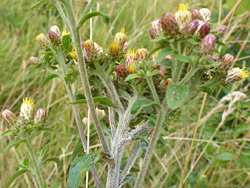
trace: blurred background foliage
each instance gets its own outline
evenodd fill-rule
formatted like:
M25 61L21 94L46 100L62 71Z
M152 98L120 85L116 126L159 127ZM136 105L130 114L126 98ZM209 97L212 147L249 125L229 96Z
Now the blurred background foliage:
M49 156L58 156L61 160L61 166L56 166L50 163L43 165L43 174L50 185L62 181L65 188L69 167L73 158L72 154L79 141L77 128L72 115L71 106L62 83L55 80L41 89L40 86L47 73L36 70L29 61L29 56L39 56L39 45L34 41L35 36L42 32L47 34L51 25L57 25L63 30L65 28L55 9L44 6L32 11L28 10L34 2L33 0L0 0L0 68L1 72L0 81L0 110L7 108L17 113L24 96L34 97L37 108L44 107L49 111L48 125L57 131L45 133L35 139L33 144L40 148L50 145ZM185 187L229 187L234 186L243 187L250 186L250 134L249 129L250 123L249 77L246 81L235 84L226 88L216 88L215 92L207 98L191 159L191 167L195 162L200 154L204 152L186 182ZM115 33L120 31L122 27L126 28L126 32L130 48L138 48L142 46L151 50L154 46L148 33L152 21L161 17L163 13L169 12L174 13L177 9L179 3L188 3L190 11L195 8L206 7L212 10L212 23L221 23L238 1L234 0L210 0L206 1L200 0L157 0L153 1L145 0L102 0L95 4L93 10L99 10L111 16L111 25L105 25L100 18L93 18L93 40L104 48L108 48L113 39ZM170 126L163 131L161 140L155 152L143 187L177 187L180 180L188 151L194 134L195 126L200 110L203 99L204 93L198 93L184 106L176 112L180 117L171 121ZM229 30L224 39L226 46L221 49L221 56L228 52L233 54L237 58L236 66L246 66L248 70L250 66L249 30L250 26L250 0L243 0L232 16L225 24L229 26ZM4 148L12 138L8 137L2 138L0 134L0 187L12 173L19 169L15 165L26 155L21 146L17 149L13 149L7 152L3 152ZM216 129L221 122L223 110L227 110L227 103L220 105L219 101L229 92L238 91L246 94L246 99L236 102L233 106L234 110L226 119L221 129L215 133ZM12 187L35 187L32 177L27 175L17 181ZM92 127L91 134L91 146L94 151L100 146L95 132ZM103 182L105 181L106 166L101 162L97 168ZM82 28L82 36L83 40L89 39L89 22ZM74 0L77 14L82 10L85 0ZM131 175L135 176L139 168L141 159L139 159ZM87 111L86 106L81 106L82 118L85 117ZM6 128L1 118L0 132ZM123 187L134 187L132 181ZM127 148L127 156L132 152ZM92 178L89 184L93 185Z

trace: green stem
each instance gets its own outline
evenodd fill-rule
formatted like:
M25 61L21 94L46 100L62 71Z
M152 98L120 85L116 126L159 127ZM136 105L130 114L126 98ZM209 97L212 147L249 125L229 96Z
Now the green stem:
M158 103L160 103L160 101L157 93L153 82L152 77L146 79L152 93L155 101Z
M83 54L83 50L81 44L81 39L79 31L76 30L76 19L73 11L72 2L70 1L65 1L65 5L66 9L69 19L71 33L72 39L76 49L77 59L78 57L78 63L80 74L80 76L82 83L89 110L90 110L92 119L99 137L103 147L106 153L110 154L110 152L106 139L105 139L103 130L96 112L95 107L93 100L89 83L86 65Z
M199 86L200 87L211 87L218 83L219 79L218 75L217 77L215 77L210 81L204 84Z
M176 60L175 61L175 65L172 78L172 83L175 84L178 82L182 69L183 63Z
M180 85L180 86L185 84L194 74L198 69L192 68L191 69L179 83L178 85Z
M27 140L28 141L24 143L26 143L26 147L32 163L34 170L35 177L38 183L39 187L39 188L43 188L44 182L43 184L43 179L38 165L38 161L34 152L31 145L29 138L27 136L25 137Z

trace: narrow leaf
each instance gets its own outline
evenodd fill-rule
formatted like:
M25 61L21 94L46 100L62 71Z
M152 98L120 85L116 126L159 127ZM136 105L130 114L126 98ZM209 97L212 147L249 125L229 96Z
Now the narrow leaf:
M31 10L35 9L39 7L47 1L48 0L41 0L33 4L30 8L30 10Z
M77 29L78 29L88 20L93 17L97 16L101 16L103 19L104 23L109 24L110 20L110 17L107 15L98 11L93 12L89 13L82 18L78 23L77 25Z
M58 188L63 184L60 182L55 184L51 187L49 188Z
M221 152L216 155L215 154L215 158L216 158L223 161L228 161L234 158L234 154L230 152L226 151L222 151L224 152Z
M94 103L96 103L102 105L111 107L115 107L114 103L112 101L109 97L94 97L93 99ZM79 99L81 100L76 100L78 101L71 103L74 104L86 104L87 102L87 100L85 99Z
M43 87L51 80L54 78L59 77L59 75L57 74L52 74L48 76L42 83L40 87L42 88Z
M65 35L64 37L63 35L62 44L63 48L68 52L72 52L73 47L72 46L72 41L70 37L70 35Z
M49 158L43 161L44 162L54 162L58 165L56 166L60 166L60 159L56 157L53 157Z
M147 59L151 59L150 58L154 53L163 48L164 47L159 47L152 49L149 53L147 57Z
M9 145L5 148L4 152L8 151L9 149L17 145L20 145L18 144L28 141L25 139L16 139L14 140L8 144Z
M130 74L130 76L129 74L125 80L126 81L127 81L137 78L142 77L137 74Z
M173 55L172 57L182 62L186 62L191 63L191 58L187 56L181 55Z
M173 52L174 51L168 48L164 48L164 49L160 51L155 60L153 65L155 66L156 65L167 55Z
M5 185L5 188L11 187L10 186L14 181L16 179L20 176L25 173L30 172L28 169L22 169L18 171L11 176L8 180Z
M180 86L172 84L171 83L168 87L167 92L167 100L168 106L172 109L176 109L184 100L188 95L189 92L189 88L185 86Z

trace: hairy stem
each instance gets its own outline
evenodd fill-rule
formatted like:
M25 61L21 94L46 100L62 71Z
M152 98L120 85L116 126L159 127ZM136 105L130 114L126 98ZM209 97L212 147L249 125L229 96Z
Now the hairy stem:
M83 51L81 43L81 39L79 31L77 31L76 26L76 20L73 9L71 1L65 1L66 10L69 18L70 27L71 35L76 51L78 62L79 69L80 73L80 76L84 91L88 106L89 111L90 109L92 119L99 137L105 152L109 154L110 152L106 139L105 139L103 130L96 112L95 107L92 96L89 82L88 77L85 60L84 61Z
M31 145L30 140L26 135L27 142L25 142L27 150L31 160L34 170L35 177L39 186L39 188L43 188L44 182L41 174L40 169L38 165L38 161L34 152Z
M179 83L178 85L180 85L180 86L185 84L195 73L197 70L198 69L192 68L190 70L185 76Z
M176 60L175 59L175 63L172 79L172 83L175 84L178 82L180 75L182 71L183 63Z

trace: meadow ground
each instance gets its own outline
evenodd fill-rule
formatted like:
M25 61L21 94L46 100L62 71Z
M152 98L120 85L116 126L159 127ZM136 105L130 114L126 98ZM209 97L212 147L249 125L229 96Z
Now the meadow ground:
M144 187L163 188L177 185L181 178L185 162L194 134L199 114L201 113L201 117L193 151L191 158L191 169L188 169L188 176L185 187L245 187L250 184L250 117L249 78L243 82L240 82L226 88L216 88L213 94L207 96L201 92L192 98L187 105L178 111L179 118L169 124L171 125L163 131L162 136L164 140L160 143L154 153L145 181ZM51 25L58 25L61 29L65 28L55 8L47 10L45 6L33 11L28 10L35 1L29 0L0 0L0 68L1 72L0 81L0 110L7 108L14 112L18 111L23 97L29 96L35 99L36 106L47 108L49 112L48 125L57 131L47 134L43 134L32 143L41 148L45 145L50 145L49 156L56 156L60 158L62 165L56 166L51 163L45 164L42 169L45 179L51 184L62 181L65 187L68 172L72 159L72 153L79 140L77 128L72 113L70 104L63 85L60 81L54 80L43 88L39 88L47 73L36 70L29 61L29 56L39 56L39 46L34 39L36 35L47 32ZM126 28L126 33L128 37L128 41L131 46L151 48L152 42L148 32L151 22L166 12L175 12L181 0L157 0L153 1L145 0L104 0L99 2L94 6L94 10L100 10L111 17L110 25L105 25L100 18L93 18L93 39L104 48L108 48L114 36L122 27ZM249 22L250 14L249 10L250 5L248 0L243 0L231 18L225 23L229 26L229 30L224 39L226 46L220 49L222 55L229 52L235 55L238 66L250 67L250 41ZM15 165L27 155L21 144L17 149L13 148L7 152L3 152L6 145L11 141L11 137L2 137L1 133L6 127L0 118L0 187L4 185L8 177L18 169ZM201 0L187 0L190 9L201 7L201 3L212 10L212 22L222 22L237 2L236 0L210 0L205 2ZM246 94L245 98L232 105L233 110L222 120L222 115L229 111L228 106L238 94L229 96L228 101L221 101L224 95L237 91ZM31 176L25 174L24 178L19 178L12 187L35 187ZM99 143L96 137L96 133L92 128L91 137L91 148L99 148ZM83 40L87 40L89 36L89 24L87 24L82 31ZM106 170L106 166L99 165L97 168L100 175ZM82 118L86 115L86 106L81 106ZM76 2L79 11L84 1L78 0ZM140 165L140 158L132 174L135 174ZM132 187L132 181L123 187ZM214 20L219 15L220 20ZM203 102L205 109L201 110ZM129 147L126 152L129 156ZM103 175L102 182L106 181ZM89 184L93 184L92 178Z

